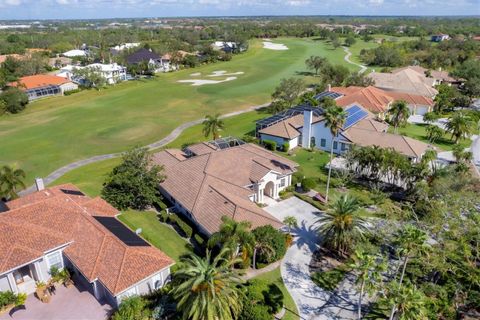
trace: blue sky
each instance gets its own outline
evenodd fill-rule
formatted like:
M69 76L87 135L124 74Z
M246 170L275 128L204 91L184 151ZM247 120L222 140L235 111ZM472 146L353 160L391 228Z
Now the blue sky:
M352 0L193 0L50 0L0 0L0 19L53 19L100 18L192 16L259 15L480 15L480 0Z

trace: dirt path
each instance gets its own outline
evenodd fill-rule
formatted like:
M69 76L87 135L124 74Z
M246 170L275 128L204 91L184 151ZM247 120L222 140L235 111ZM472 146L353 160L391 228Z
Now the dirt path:
M120 157L122 153L114 153L110 154L99 155L77 161L66 165L56 170L47 176L43 178L45 185L48 185L70 171L86 165L105 160ZM182 124L176 128L167 136L160 140L144 146L150 150L157 149L163 147L172 142L179 137L182 132L188 128L202 123L205 119L199 119ZM259 105L253 106L246 109L229 113L221 116L221 118L226 118L238 115L268 106L271 103L267 103ZM35 185L32 185L18 194L25 195L33 192L36 190Z
M363 73L367 70L367 67L363 65L359 64L356 63L350 60L350 58L352 54L348 48L344 46L342 47L346 54L344 58L344 59L347 63L352 64L361 68L361 69L358 73L362 74Z

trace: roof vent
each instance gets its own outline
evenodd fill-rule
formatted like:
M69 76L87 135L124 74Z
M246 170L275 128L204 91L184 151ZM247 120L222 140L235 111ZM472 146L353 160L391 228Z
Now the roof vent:
M142 233L142 228L137 228L139 229L136 229L135 233L138 235Z
M45 189L44 182L42 178L36 178L35 181L35 183L37 191L41 191Z

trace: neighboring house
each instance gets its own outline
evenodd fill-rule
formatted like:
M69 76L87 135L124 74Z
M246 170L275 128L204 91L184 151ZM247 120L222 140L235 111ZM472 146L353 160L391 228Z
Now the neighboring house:
M442 83L451 84L460 84L462 80L451 77L447 71L437 70L432 70L424 68L420 66L406 66L408 67L398 68L390 72L394 74L404 71L402 70L412 70L418 73L419 75L434 79L434 86Z
M43 182L37 182L39 191L6 203L9 210L0 214L0 291L32 294L36 288L36 282L47 282L50 278L50 268L55 267L59 269L67 268L73 271L74 281L84 283L89 292L99 300L106 301L114 307L118 306L122 299L131 295L149 293L161 287L170 279L170 267L175 263L172 259L137 235L117 219L118 211L100 198L89 198L73 185L67 184L42 190Z
M73 59L66 57L61 57L57 55L57 56L53 58L49 58L48 63L48 65L54 68L58 68L59 69L68 65L72 64L73 60Z
M28 97L30 101L41 98L56 95L63 95L65 92L78 89L78 85L75 83L67 79L58 76L41 74L42 75L35 75L23 77L16 81L9 84L10 86L14 86L24 90Z
M126 60L128 64L131 65L143 63L147 63L150 69L156 72L167 72L178 69L170 64L171 56L167 55L160 56L150 49L142 48L127 56Z
M87 56L87 52L85 50L75 49L74 50L70 50L66 52L63 53L63 56L71 58L76 57L85 57Z
M449 38L451 37L447 34L438 34L436 35L432 35L431 37L431 41L434 42L441 42L447 40L451 39Z
M153 155L153 163L164 167L166 178L160 185L160 190L164 197L169 200L175 205L175 209L183 214L199 227L200 231L206 235L210 235L219 230L223 216L227 216L237 221L250 221L253 228L263 225L271 225L277 228L281 227L281 222L259 207L257 203L265 203L267 197L274 199L279 199L279 192L291 185L291 178L298 164L273 153L253 144L246 144L240 141L232 143L223 139L189 146L184 151L176 149L165 150Z
M375 82L374 86L381 89L388 91L404 92L417 95L424 96L433 99L438 92L434 87L436 84L436 80L409 68L405 68L394 73L381 73L373 72L367 75L370 78Z
M126 43L115 46L110 49L117 51L122 51L128 49L136 48L136 47L140 46L140 43L136 42L138 43Z
M364 87L350 86L352 87L332 87L330 92L335 92L342 95L335 100L338 106L345 107L357 103L369 111L375 114L381 119L385 119L387 111L390 109L391 105L394 101L402 100L406 102L410 110L411 114L422 115L431 111L434 105L434 101L430 98L419 95L412 94L404 92L390 91L386 91L372 86Z
M261 141L268 140L276 140L278 145L287 142L291 145L297 145L307 149L312 147L329 152L333 146L334 154L342 154L348 151L351 145L366 146L378 146L384 148L392 148L398 152L406 156L415 162L419 161L429 146L424 143L404 136L388 133L388 126L385 122L375 119L374 115L359 105L352 105L346 108L347 118L344 126L341 130L338 136L333 139L330 129L326 126L324 117L322 116L323 112L321 108L304 107L295 107L299 111L303 108L302 114L297 113L291 117L277 122L275 116L262 120L265 127L257 131ZM272 125L267 127L268 120L271 119Z
M83 84L84 80L76 76L75 75L75 69L80 69L89 68L101 74L106 80L108 84L114 84L123 81L127 80L126 72L126 68L122 66L115 63L111 64L94 63L86 66L76 66L68 65L61 68L57 74L58 77L62 77Z
M220 41L216 41L211 45L213 49L230 53L238 51L240 52L245 51L245 48L239 46L236 42Z

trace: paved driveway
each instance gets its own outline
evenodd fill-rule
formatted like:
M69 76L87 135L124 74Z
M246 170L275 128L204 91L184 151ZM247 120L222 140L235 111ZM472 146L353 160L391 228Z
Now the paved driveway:
M298 228L292 231L295 237L293 244L287 251L281 265L281 272L283 280L287 288L298 307L301 319L307 320L332 319L356 319L356 309L355 305L356 293L351 284L353 280L350 275L340 284L339 289L332 293L324 290L314 284L310 277L309 266L313 252L318 248L319 239L314 230L316 221L320 214L318 209L296 197L292 197L288 199L269 206L264 209L281 221L287 216L296 216L298 223Z

